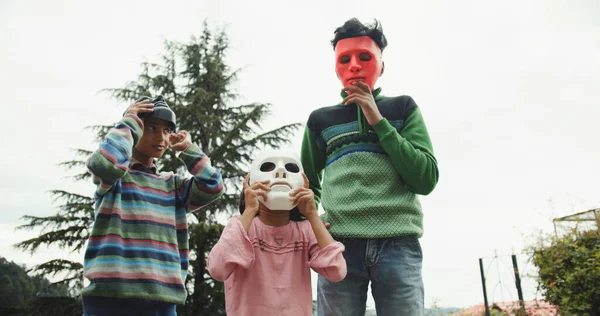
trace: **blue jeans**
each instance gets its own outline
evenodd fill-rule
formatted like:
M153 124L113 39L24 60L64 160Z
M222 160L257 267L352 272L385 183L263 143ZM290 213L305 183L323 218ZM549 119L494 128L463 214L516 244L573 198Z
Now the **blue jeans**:
M84 312L82 316L177 316L175 304L172 307L158 310L134 310L134 309L115 311L111 311L103 313L88 313Z
M415 235L389 238L370 239L343 238L338 240L347 247L343 254L347 264L347 275L345 279L337 283L331 282L319 275L318 279L317 302L318 316L365 316L368 286L371 281L371 289L375 304L377 316L424 316L424 287L422 279L422 250L418 239Z
M104 297L84 296L82 297L83 309L83 316L177 316L176 304L154 301L155 300L135 299L111 298Z

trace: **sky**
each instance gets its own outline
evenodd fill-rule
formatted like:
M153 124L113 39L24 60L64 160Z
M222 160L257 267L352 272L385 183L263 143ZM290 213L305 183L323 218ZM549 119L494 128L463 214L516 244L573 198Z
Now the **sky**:
M50 216L57 210L48 191L59 188L91 196L93 184L73 183L57 163L74 158L70 148L95 148L92 133L83 128L95 124L109 124L119 119L128 104L116 102L99 90L120 87L137 76L144 61L157 61L165 40L185 41L200 32L205 18L211 27L225 27L231 43L227 61L233 69L242 69L233 88L240 96L233 104L272 103L272 114L263 124L265 130L293 122L304 123L313 109L338 103L341 86L335 75L333 51L329 43L335 28L353 16L365 21L380 20L389 43L383 55L387 70L378 82L385 95L411 95L421 109L431 137L440 171L440 181L432 195L421 197L426 232L421 239L424 257L425 306L467 307L484 302L477 259L484 257L489 301L513 300L517 297L510 269L510 254L517 254L523 277L525 299L541 298L530 275L535 270L523 251L541 233L552 233L552 218L600 207L597 180L600 176L597 122L600 110L600 2L592 0L566 1L369 1L299 1L295 2L223 0L219 1L104 1L100 2L4 0L0 2L0 143L3 180L0 184L0 256L30 266L58 257L82 260L82 255L51 247L32 254L16 251L11 245L37 235L37 231L14 230L23 215ZM291 148L300 151L301 129L291 140Z

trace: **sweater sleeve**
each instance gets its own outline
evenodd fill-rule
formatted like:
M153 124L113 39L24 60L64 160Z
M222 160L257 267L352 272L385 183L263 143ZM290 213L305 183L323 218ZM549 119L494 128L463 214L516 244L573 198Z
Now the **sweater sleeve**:
M322 186L321 188L322 175L326 160L325 155L318 146L316 140L316 136L310 127L311 121L310 117L305 129L301 149L301 162L305 173L309 181L309 187L314 193L315 202L317 210L320 202Z
M239 219L239 215L232 218L224 229L217 244L212 248L206 261L206 268L213 279L223 282L237 269L247 269L251 267L254 262L255 257L254 253L254 249L250 240Z
M328 245L323 248L319 248L318 242L313 232L311 231L309 242L309 266L316 272L332 282L338 282L344 279L347 273L347 267L346 262L343 256L343 252L345 248L343 244L337 241Z
M186 166L188 170L193 176L187 179L179 177L177 179L178 182L179 198L186 204L187 210L191 212L199 209L209 204L220 197L223 193L223 182L221 174L217 169L212 166L209 157L205 155L199 147L194 143L185 150L179 156Z
M92 174L93 182L97 186L96 193L97 198L104 196L109 191L116 181L126 175L129 165L133 149L143 135L143 121L135 115L131 114L126 114L114 127L110 129L103 141L99 144L99 148L87 159L86 164L88 171Z
M374 125L373 128L379 137L382 147L390 157L393 165L395 169L405 182L408 189L417 194L426 195L432 192L437 184L439 175L438 167L427 128L419 108L415 106L414 109L407 119L400 133L384 118ZM408 102L414 102L411 97Z

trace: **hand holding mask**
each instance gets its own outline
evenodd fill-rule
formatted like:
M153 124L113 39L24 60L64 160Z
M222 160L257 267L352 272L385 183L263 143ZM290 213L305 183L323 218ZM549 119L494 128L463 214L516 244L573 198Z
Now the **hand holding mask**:
M309 180L303 172L302 175L304 182L304 186L300 188L294 190L290 195L293 205L297 205L298 209L301 214L307 218L318 217L318 215L314 198L314 193L309 187Z

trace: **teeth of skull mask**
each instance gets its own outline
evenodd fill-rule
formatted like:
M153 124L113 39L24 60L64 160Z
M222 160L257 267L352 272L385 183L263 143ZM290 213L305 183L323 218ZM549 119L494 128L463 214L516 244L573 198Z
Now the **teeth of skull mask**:
M258 200L271 210L290 210L294 208L289 193L305 184L302 175L303 169L301 163L297 154L290 150L269 150L261 152L254 161L251 168L249 185L266 180L271 180L267 185L272 188L267 194L267 201L265 202L263 198L259 196Z

